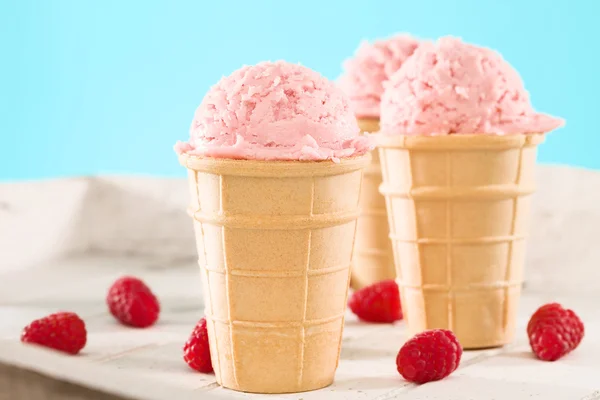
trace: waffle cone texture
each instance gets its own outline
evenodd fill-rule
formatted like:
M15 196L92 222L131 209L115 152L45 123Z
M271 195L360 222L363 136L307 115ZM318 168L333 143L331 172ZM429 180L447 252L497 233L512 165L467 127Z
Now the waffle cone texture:
M180 161L188 170L191 199L190 212L193 217L201 272L212 362L218 384L235 390L259 393L281 393L313 390L331 385L338 364L358 212L358 204L363 169L369 162L370 156L343 159L339 164L328 162L226 160L181 156Z
M417 136L382 136L377 138L384 180L380 190L385 197L404 316L412 333L435 328L452 329L464 348L481 348L499 346L511 342L514 336L518 304L522 285L525 254L525 241L528 231L531 196L534 191L537 146L545 137L540 134L520 134L507 136L477 135Z
M360 214L357 227L355 251L352 268L352 275L351 286L356 290L383 280L394 279L396 275L391 244L389 238L389 232L388 219L384 197L380 194L379 189L382 182L382 175L378 151L374 150L372 154L371 162L364 171L363 184L360 197ZM357 122L363 132L375 133L379 131L379 119L358 118Z

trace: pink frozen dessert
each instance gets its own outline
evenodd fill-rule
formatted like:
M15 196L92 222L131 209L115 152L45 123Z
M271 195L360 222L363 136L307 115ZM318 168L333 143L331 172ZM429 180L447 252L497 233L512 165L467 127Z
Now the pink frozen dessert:
M418 40L408 35L400 34L386 39L378 40L371 43L365 41L361 43L354 56L344 62L344 73L340 78L338 84L349 97L353 108L357 117L366 117L379 118L381 97L384 91L383 82L387 81L413 53L419 44Z
M337 161L342 158L362 155L372 149L371 138L359 135L359 129L348 100L344 93L331 82L316 72L306 67L281 61L260 63L254 66L245 66L224 78L211 88L196 111L190 129L190 140L186 143L177 143L175 148L178 153L206 157L261 160L330 160Z
M417 50L387 82L381 105L381 130L383 134L430 135L467 134L491 134L502 135L522 133L545 133L564 125L564 120L536 112L530 104L529 96L517 71L495 51L465 43L454 37L443 37L435 43L429 42L421 43Z

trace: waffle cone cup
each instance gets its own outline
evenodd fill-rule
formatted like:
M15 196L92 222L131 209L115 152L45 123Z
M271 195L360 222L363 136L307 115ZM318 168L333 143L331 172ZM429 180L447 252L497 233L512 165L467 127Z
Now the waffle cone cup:
M364 171L363 184L359 201L360 211L357 228L355 250L352 268L352 276L351 285L355 290L383 280L394 279L396 275L394 264L392 248L389 238L389 230L385 199L379 192L379 188L382 182L382 176L378 151L374 150L372 154L371 162ZM379 118L358 118L357 122L362 131L372 133L379 131Z
M333 381L339 358L358 211L358 203L363 169L369 162L369 155L341 160L339 164L328 162L227 160L184 156L179 160L188 170L191 198L190 212L194 220L212 362L218 384L239 391L262 393L281 393L314 390L330 385Z
M507 136L477 135L421 136L382 136L378 138L383 175L382 193L385 197L404 316L412 334L428 329L441 328L453 330L464 348L480 348L500 346L513 341L517 310L522 285L525 254L525 238L528 232L531 195L534 191L534 177L537 147L545 138L540 134L519 134Z

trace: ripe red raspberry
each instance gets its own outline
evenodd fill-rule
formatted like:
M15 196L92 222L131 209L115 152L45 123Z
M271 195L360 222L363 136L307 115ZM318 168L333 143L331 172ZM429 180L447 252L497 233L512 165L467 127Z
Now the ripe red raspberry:
M34 321L24 328L21 337L21 341L25 343L31 343L47 347L70 354L77 354L85 346L87 339L87 334L84 321L74 313L68 312L59 312Z
M446 377L456 370L460 362L462 354L462 348L455 335L449 330L436 329L423 332L416 335L404 344L398 353L396 361L398 372L408 381L421 384L442 379Z
M573 350L578 346L584 335L584 325L577 315L572 310L564 309L559 303L550 303L539 308L532 316L528 324L527 329L530 345L535 355L540 359L546 361L555 361Z
M352 312L357 315L359 319L369 322L373 322L390 323L402 319L402 314L400 298L398 287L394 280L385 280L363 288L353 293L348 303L348 305Z
M206 319L202 318L198 323L184 346L184 360L191 368L200 372L207 373L213 372L210 353L206 323Z
M126 276L115 281L109 290L106 300L111 314L122 323L129 326L143 328L153 325L158 318L160 310L159 302L152 292L140 279L133 277Z

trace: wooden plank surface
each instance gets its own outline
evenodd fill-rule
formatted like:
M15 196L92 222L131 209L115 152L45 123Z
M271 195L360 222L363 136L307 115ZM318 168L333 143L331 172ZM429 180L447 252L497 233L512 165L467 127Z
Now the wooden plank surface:
M95 390L79 385L51 378L47 376L14 366L5 364L0 364L0 400L26 399L29 400L61 400L65 399L76 400L130 400L124 397Z
M598 399L600 394L600 297L554 296L551 288L543 292L526 292L522 300L517 341L505 348L466 352L460 368L449 378L439 382L418 386L405 382L395 370L395 355L407 336L404 324L382 325L361 323L349 314L345 329L341 359L335 382L331 387L308 393L270 396L252 395L234 392L217 386L213 374L200 374L189 369L182 360L182 347L197 320L202 317L201 283L196 266L188 263L167 262L163 263L137 258L82 257L44 264L34 269L8 272L0 276L0 399L49 399L60 398L87 399L129 399L144 400L201 398L206 399L325 399L449 399ZM529 315L540 305L549 301L560 301L578 312L586 324L586 336L579 350L557 362L545 363L532 358L524 331ZM133 274L146 280L161 300L162 311L159 323L150 329L132 329L121 326L108 314L104 301L109 284L123 274ZM82 355L75 357L65 356L31 346L23 346L17 341L21 330L31 320L59 310L75 311L85 319L89 332L88 343ZM29 397L22 396L23 387L32 392ZM47 397L35 397L36 393L46 393Z

